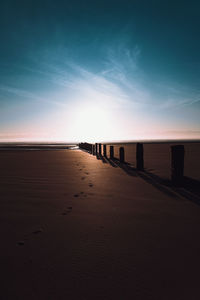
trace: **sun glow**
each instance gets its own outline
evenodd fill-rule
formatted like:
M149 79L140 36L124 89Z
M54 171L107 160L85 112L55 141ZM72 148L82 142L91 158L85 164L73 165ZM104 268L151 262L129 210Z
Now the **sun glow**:
M87 105L81 106L76 111L74 115L74 119L72 120L72 124L74 135L79 141L83 141L94 142L99 140L106 139L110 136L109 132L112 127L111 124L111 114L104 108L97 105L92 104L88 103Z

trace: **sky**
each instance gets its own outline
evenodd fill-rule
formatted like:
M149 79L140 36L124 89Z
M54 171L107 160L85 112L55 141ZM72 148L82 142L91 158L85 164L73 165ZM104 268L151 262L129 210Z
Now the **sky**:
M200 139L200 1L191 1L115 0L89 0L57 1L1 0L0 5L0 142L11 141L51 141L74 142L85 141L89 142L154 139Z

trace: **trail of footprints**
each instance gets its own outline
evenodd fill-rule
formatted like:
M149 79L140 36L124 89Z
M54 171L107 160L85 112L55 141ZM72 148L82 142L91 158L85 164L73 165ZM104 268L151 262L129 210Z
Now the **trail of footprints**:
M86 176L82 176L81 179L81 180L85 180L86 178L87 175L88 176L90 173L86 170L84 170L85 168L84 164L82 167L79 162L78 164L77 162L77 166L80 167L79 171L82 172L80 171L84 171L84 175L86 175ZM88 186L91 188L95 185L90 181L89 182ZM78 197L78 194L75 194L74 197Z
M89 172L88 171L84 171L85 167L86 166L81 166L80 163L78 163L76 164L79 169L80 173L81 172L83 171L86 176L82 176L81 179L81 180L85 180L89 174ZM80 198L78 197L83 198L84 196L84 198L88 196L88 194L91 195L93 194L89 193L87 194L82 191L73 195L74 198ZM72 210L72 207L68 207L68 209L63 211L61 214L61 215L65 216L69 214ZM92 182L90 181L89 181L88 185L91 189L94 186Z
M25 241L27 241L31 236L40 234L44 231L40 228L25 236L24 240L21 240L17 242L18 247L19 246L23 246L25 245ZM68 206L61 214L63 216L65 216L71 213L72 211L72 206ZM83 197L87 197L87 194L82 191L79 193L77 193L73 195L74 198ZM82 175L81 180L85 180L86 178L90 173L86 171L83 173L87 176L83 176ZM82 168L78 162L77 165L79 167L80 167L79 171L84 171L85 167L86 166L82 166ZM92 182L90 180L88 185L91 189L94 186ZM92 193L89 193L89 195L92 195Z
M25 235L25 236L24 240L21 240L17 242L17 245L20 246L24 246L25 245L25 241L28 241L30 237L31 238L33 235L37 235L42 233L44 231L40 228L36 230L29 234Z

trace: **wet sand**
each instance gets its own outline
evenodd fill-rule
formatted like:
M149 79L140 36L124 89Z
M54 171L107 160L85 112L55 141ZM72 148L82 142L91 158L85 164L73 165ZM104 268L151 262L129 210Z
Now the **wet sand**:
M128 174L121 168L112 165L85 152L78 150L65 150L55 151L0 151L0 225L1 246L0 250L1 280L1 299L137 299L193 299L200 299L199 273L200 267L200 206L180 195L179 190L168 188L164 189L143 179L138 172Z

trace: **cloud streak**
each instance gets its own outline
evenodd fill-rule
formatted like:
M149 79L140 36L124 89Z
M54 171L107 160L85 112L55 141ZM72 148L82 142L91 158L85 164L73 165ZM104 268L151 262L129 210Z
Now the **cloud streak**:
M60 106L64 106L64 104L60 102L56 101L49 100L44 98L42 98L38 96L37 95L25 90L16 88L9 86L4 85L0 85L0 91L5 92L12 95L17 96L21 98L25 98L28 102L28 100L40 102L44 102L54 104Z
M77 62L72 56L68 57L62 56L56 59L49 55L39 61L35 58L27 65L15 65L15 70L20 79L7 85L3 79L0 88L0 97L13 98L23 99L28 104L29 102L39 106L45 115L50 104L55 112L52 116L51 120L59 125L63 131L68 130L70 125L66 128L62 129L64 123L64 119L75 118L80 107L89 107L93 105L100 109L111 112L116 116L116 122L113 126L119 122L123 123L125 119L130 128L136 128L135 124L139 121L141 126L148 128L148 116L154 123L154 128L160 125L162 113L174 109L191 107L200 101L199 93L181 86L165 84L155 83L151 84L145 73L140 66L140 61L142 53L138 45L132 48L128 48L124 43L115 48L111 46L105 48L102 63L96 68L89 64ZM31 88L32 83L38 87L38 89ZM130 138L134 134L133 130L130 130ZM63 120L58 122L59 116L62 116ZM177 119L174 115L174 124ZM46 122L41 118L41 123ZM144 127L143 132L147 131Z
M186 90L184 86L171 86L167 83L160 86L156 83L152 83L153 88L149 89L150 85L144 71L140 68L139 64L142 54L138 45L132 48L128 47L126 44L120 43L115 49L111 46L105 48L103 61L99 71L92 70L91 66L86 66L75 61L72 55L68 58L63 56L59 58L55 59L52 54L39 61L34 57L34 67L28 66L16 66L27 74L31 74L30 80L37 81L41 79L45 85L47 82L54 85L54 91L58 92L57 99L50 97L47 90L47 97L40 96L40 90L35 93L27 91L23 88L16 88L4 85L0 87L3 90L22 97L39 101L55 103L57 105L65 105L67 101L73 101L79 97L83 100L87 98L101 99L102 102L112 102L113 106L122 106L145 109L150 109L161 110L181 106L189 106L200 101L199 93L191 93L190 89ZM162 94L155 91L162 88ZM62 90L63 98L59 93L60 88Z

